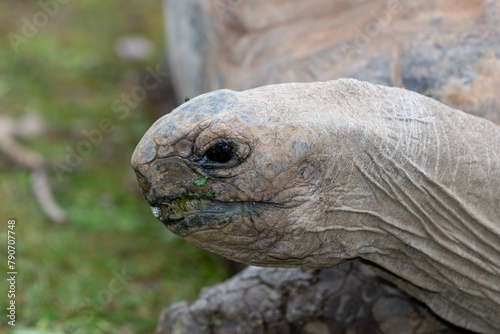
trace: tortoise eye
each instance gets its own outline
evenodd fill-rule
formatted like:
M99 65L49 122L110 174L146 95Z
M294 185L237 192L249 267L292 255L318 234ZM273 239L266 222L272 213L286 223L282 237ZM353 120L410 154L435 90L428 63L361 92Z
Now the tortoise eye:
M233 146L226 142L219 142L209 148L205 153L206 159L212 162L219 163L226 163L232 160L235 156L235 150Z
M200 153L196 154L196 149L194 149L193 162L203 169L205 174L206 173L211 176L226 174L229 175L232 168L237 166L244 162L251 152L250 147L247 143L235 141L230 141L226 139L219 139L207 145L208 148L204 149Z

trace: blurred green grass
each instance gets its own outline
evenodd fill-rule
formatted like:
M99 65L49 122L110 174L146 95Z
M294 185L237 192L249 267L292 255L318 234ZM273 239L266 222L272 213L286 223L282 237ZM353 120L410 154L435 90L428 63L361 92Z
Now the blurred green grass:
M42 9L37 1L8 0L0 3L0 114L18 118L30 112L41 114L49 127L48 134L34 139L24 140L23 144L52 161L64 161L68 146L74 148L85 139L81 131L96 129L102 119L109 118L115 127L72 172L64 173L61 180L51 171L50 178L56 198L68 215L68 222L61 226L55 225L44 217L34 198L28 171L14 166L5 156L0 155L0 194L1 244L6 245L7 219L16 219L17 276L16 289L16 334L28 329L33 333L153 333L161 308L182 299L194 299L202 286L211 285L228 277L228 271L219 258L196 249L167 231L152 215L147 205L142 199L129 163L135 145L156 118L146 99L121 120L112 109L112 102L139 84L148 66L154 67L161 62L164 51L164 29L161 1L117 0L102 2L86 0L61 3L56 15L15 53L7 36L11 32L21 35L24 17L29 20ZM140 35L152 41L156 49L147 59L133 62L122 60L114 52L113 45L117 38L129 35ZM1 332L12 330L5 315L8 288L4 278L0 284ZM6 254L0 267L3 273L7 272ZM124 272L128 278L121 282L115 278Z

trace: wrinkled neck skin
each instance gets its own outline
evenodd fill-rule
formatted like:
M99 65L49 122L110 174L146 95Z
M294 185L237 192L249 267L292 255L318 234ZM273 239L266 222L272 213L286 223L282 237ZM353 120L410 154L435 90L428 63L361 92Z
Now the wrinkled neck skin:
M335 266L340 259L361 258L384 268L387 272L375 269L378 273L402 287L411 294L425 302L442 316L456 324L482 332L496 332L500 322L491 326L492 319L497 319L500 309L500 252L498 218L494 213L499 203L488 200L488 183L493 179L482 170L474 166L475 152L464 152L460 154L451 147L448 152L439 152L434 143L407 144L406 152L421 151L412 156L399 154L400 149L375 141L360 143L354 155L348 147L345 154L338 151L338 147L331 153L334 158L329 169L330 176L324 178L331 181L324 193L310 195L324 198L320 205L314 198L307 206L308 217L298 217L298 225L306 225L308 234L314 231L317 238L317 248L300 262L302 266L314 268ZM457 161L448 161L448 166L440 166L436 157L440 154ZM469 165L461 171L464 175L444 175L442 169L457 173L459 164ZM470 324L470 312L476 313L478 323L485 322L479 326ZM299 231L295 243L299 243L302 235ZM460 185L452 185L458 179L464 180ZM484 212L493 212L490 217L485 217ZM309 248L315 243L308 241ZM402 142L401 137L394 145Z
M398 96L387 96L384 108L377 108L381 101L375 99L369 109L353 113L348 101L344 106L339 102L334 112L321 112L312 123L303 125L316 129L319 139L312 155L307 157L307 163L317 162L322 168L304 201L284 219L287 233L268 250L269 257L282 260L282 265L298 265L308 268L327 268L351 259L360 258L385 269L377 271L429 305L438 314L456 324L479 332L492 333L500 329L500 192L500 131L493 124L450 109L432 100L411 94L404 98L405 111L398 102Z

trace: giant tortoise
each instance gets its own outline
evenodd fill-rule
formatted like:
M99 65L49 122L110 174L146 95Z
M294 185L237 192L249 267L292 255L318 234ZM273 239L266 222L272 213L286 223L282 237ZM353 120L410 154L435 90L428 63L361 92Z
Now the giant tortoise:
M383 277L426 304L437 315L457 326L482 333L494 333L500 331L500 128L490 121L467 115L427 97L394 86L406 87L492 121L500 122L499 4L493 1L452 2L380 1L238 1L168 0L171 69L179 98L225 87L240 90L272 83L320 81L350 76L384 86L353 80L272 85L240 92L221 90L194 98L155 123L140 142L131 160L144 195L154 213L169 229L199 247L248 264L281 267L326 268L359 259ZM363 273L363 265L355 261L355 269ZM386 325L377 329L390 333Z

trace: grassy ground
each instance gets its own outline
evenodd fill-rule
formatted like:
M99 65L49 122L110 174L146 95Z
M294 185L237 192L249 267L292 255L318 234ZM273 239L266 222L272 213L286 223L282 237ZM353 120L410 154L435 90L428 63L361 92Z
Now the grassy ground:
M87 140L81 130L96 131L105 118L112 129L86 151L71 170L51 170L50 177L57 199L68 215L68 222L62 226L54 225L44 217L34 198L31 188L29 172L15 166L0 154L0 241L3 249L0 270L7 272L6 262L7 220L16 219L16 325L14 333L147 333L153 331L162 307L185 298L194 298L202 286L211 285L227 277L227 271L218 258L198 250L171 234L154 218L140 195L129 161L135 145L154 120L146 99L138 98L136 104L118 110L122 96L134 91L149 67L154 68L161 61L164 41L161 1L122 0L104 1L65 1L47 0L51 10L43 9L38 1L5 0L0 3L0 114L18 118L33 111L43 116L49 126L49 133L42 137L23 141L24 145L53 161L65 162L68 152L85 149L83 142ZM121 60L113 50L114 41L125 35L141 35L152 41L156 49L147 59L133 62ZM0 282L0 332L10 332L6 315L8 286L3 278ZM26 30L27 21L38 24L35 30ZM41 12L48 13L46 23Z

